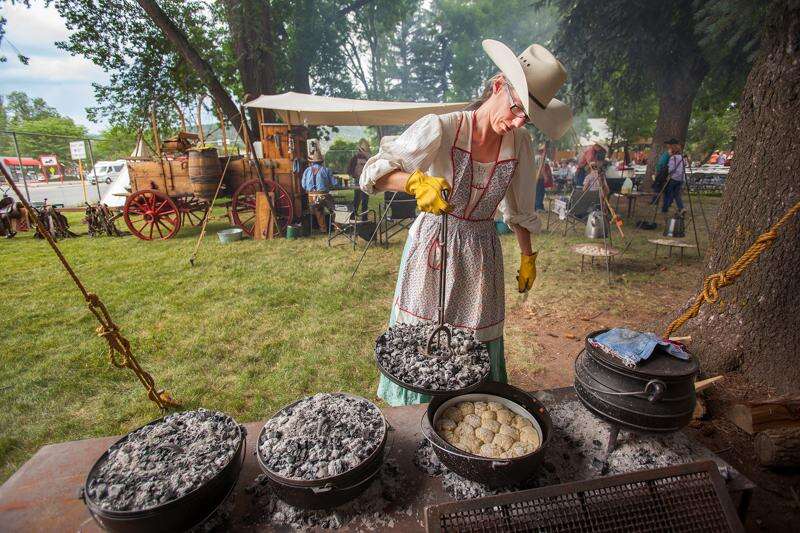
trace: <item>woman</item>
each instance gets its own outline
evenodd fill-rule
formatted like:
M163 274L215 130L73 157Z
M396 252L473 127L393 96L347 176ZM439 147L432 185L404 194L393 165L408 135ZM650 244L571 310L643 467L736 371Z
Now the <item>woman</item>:
M488 344L492 362L491 379L503 382L507 380L503 355L504 277L502 253L493 222L494 211L499 208L505 221L514 231L521 253L518 284L519 292L529 291L536 276L536 253L532 250L530 234L541 227L534 208L536 180L531 138L523 126L530 121L552 138L560 138L571 125L572 116L568 106L552 98L567 78L563 66L543 47L533 44L519 56L497 41L485 40L482 47L501 71L488 82L481 98L465 110L440 116L430 115L421 118L396 139L382 144L379 153L367 162L361 176L361 187L365 192L404 191L415 196L422 213L411 227L401 263L390 321L409 323L436 320L438 296L439 226L443 212L448 215L448 265L446 291L446 323L473 330L477 339ZM382 375L377 394L392 405L426 402L430 398L396 386ZM449 193L447 202L442 195L445 190Z

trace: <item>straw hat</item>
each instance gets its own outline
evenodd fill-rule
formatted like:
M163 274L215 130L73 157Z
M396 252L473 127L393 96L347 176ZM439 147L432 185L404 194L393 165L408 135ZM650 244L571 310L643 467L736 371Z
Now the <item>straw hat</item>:
M572 112L566 104L554 98L555 95L566 80L566 72L562 64L545 48L537 44L531 45L518 56L504 44L495 40L487 39L482 41L483 48L521 98L523 106L532 123L552 139L558 139L568 131L572 124ZM527 94L528 98L523 97Z

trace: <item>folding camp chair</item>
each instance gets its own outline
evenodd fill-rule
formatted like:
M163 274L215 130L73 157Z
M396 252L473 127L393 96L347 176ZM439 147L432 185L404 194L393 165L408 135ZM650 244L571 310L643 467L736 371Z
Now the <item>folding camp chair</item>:
M416 218L417 214L416 209L417 204L415 198L408 194L401 192L384 192L384 200L379 207L379 219L383 219L380 230L381 237L380 240L383 243L384 247L388 247L389 239L404 230L409 228Z
M584 224L589 214L600 206L600 190L586 190L574 189L567 203L565 212L559 213L559 219L564 220L564 226L563 235L566 236L567 232L570 227L576 231L579 224ZM549 221L550 213L548 213L548 229L549 227Z
M328 229L328 246L331 246L331 242L338 237L342 236L347 238L353 245L353 249L356 249L358 237L360 237L368 242L374 232L377 225L377 220L375 210L369 210L355 215L353 206L350 204L335 204L333 212L329 220ZM367 215L365 220L362 220L362 215ZM372 220L369 219L369 214L372 214Z

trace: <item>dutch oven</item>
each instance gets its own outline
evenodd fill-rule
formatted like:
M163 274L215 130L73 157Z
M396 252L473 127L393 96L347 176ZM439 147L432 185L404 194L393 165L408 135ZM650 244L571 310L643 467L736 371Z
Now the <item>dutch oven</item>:
M197 488L181 497L165 503L142 510L118 511L103 509L89 497L89 482L96 477L96 472L106 460L111 449L120 445L129 438L130 433L117 441L96 461L89 473L79 495L86 505L92 517L102 529L123 533L144 531L153 532L166 532L186 531L208 519L226 499L232 491L238 479L246 453L246 429L239 425L239 442L235 452L227 464L213 477ZM164 417L137 428L133 433L145 427L163 422Z
M265 436L266 427L262 429L257 440L256 455L258 464L266 476L268 484L280 499L293 506L308 509L323 509L339 506L357 497L378 477L381 469L390 427L385 417L381 414L384 425L383 437L377 448L357 466L341 474L312 480L284 477L269 469L259 447ZM293 407L304 399L300 399L286 406L276 413L276 416ZM355 399L364 400L363 398L343 393L337 393Z
M598 330L587 335L584 349L574 362L575 374L574 388L581 402L591 411L610 422L640 431L651 432L671 432L681 429L689 423L692 417L696 402L694 382L700 366L697 360L691 353L689 361L670 356L658 346L649 358L631 367L626 366L621 359L592 345L589 340L609 330Z
M471 393L449 398L437 397L432 400L421 420L421 429L424 436L430 443L439 460L452 471L465 478L496 488L521 484L527 481L540 467L552 435L552 422L544 406L533 396L513 386L497 382L487 382ZM447 443L434 429L439 417L447 407L463 401L493 401L501 403L512 411L531 420L540 435L540 446L533 452L513 459L494 459L472 454Z

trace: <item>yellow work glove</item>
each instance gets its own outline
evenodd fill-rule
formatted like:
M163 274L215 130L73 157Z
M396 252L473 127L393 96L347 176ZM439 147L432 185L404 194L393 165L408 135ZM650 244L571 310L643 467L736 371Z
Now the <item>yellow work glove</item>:
M421 171L417 170L408 178L404 191L416 197L418 208L422 211L430 212L435 215L439 215L450 211L451 207L449 203L442 198L442 191L450 191L451 187L444 178L430 176Z
M536 264L535 264L538 252L535 252L531 255L521 254L520 266L517 277L518 285L518 289L520 293L524 293L531 289L536 277Z

